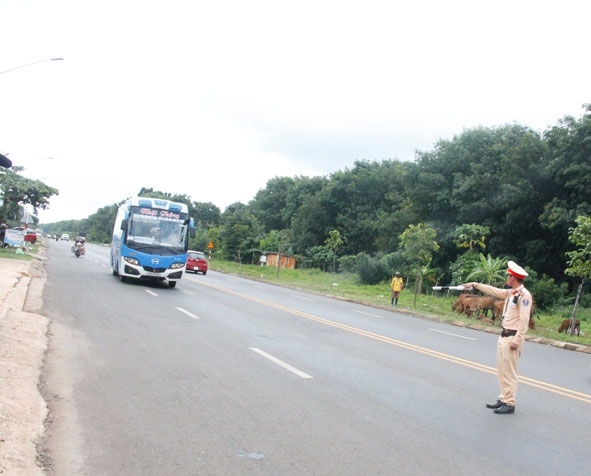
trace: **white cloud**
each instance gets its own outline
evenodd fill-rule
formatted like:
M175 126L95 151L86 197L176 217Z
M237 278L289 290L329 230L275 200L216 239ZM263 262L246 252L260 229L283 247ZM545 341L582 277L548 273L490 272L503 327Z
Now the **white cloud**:
M582 104L587 102L591 71L587 56L586 24L591 8L581 1L500 1L493 3L466 1L305 1L290 3L271 1L117 1L90 2L58 1L11 2L0 7L4 25L0 33L1 44L12 45L0 53L0 71L46 58L62 56L65 61L40 63L0 75L1 132L0 151L61 192L41 216L45 222L84 217L138 192L142 186L189 195L196 201L210 201L222 208L235 201L247 202L273 176L326 174L352 165L355 160L412 159L416 150L430 150L436 141L457 135L465 128L517 122L541 131L566 115L580 116ZM40 157L54 156L42 170Z

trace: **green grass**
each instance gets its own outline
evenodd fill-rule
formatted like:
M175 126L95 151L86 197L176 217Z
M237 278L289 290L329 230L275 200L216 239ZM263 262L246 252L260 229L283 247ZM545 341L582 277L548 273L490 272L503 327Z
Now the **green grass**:
M33 258L29 252L23 253L17 253L16 248L12 247L5 248L0 246L0 258L5 258L21 260L26 261L32 260ZM33 245L27 244L31 249L30 253L36 253L37 249L38 249L38 245Z
M294 270L263 267L257 265L243 264L213 259L210 263L210 269L243 277L293 288L356 301L375 306L391 308L389 281L376 285L363 285L358 283L355 275L344 273L335 274L322 272L316 269L298 269ZM406 289L401 292L397 309L406 312L436 319L443 322L461 322L467 325L492 326L452 311L451 307L456 298L457 292L448 296L445 292L417 296L415 306L415 297L412 291ZM591 346L591 331L584 332L591 327L591 308L578 308L577 317L581 322L581 337L571 336L556 332L562 320L571 318L572 308L561 307L548 311L537 311L535 317L535 330L529 330L528 334L553 340Z

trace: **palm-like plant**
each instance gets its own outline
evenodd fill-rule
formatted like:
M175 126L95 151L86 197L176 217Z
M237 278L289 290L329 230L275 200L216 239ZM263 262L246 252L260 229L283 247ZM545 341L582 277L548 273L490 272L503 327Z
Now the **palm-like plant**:
M477 281L491 285L500 285L505 282L506 269L508 258L492 258L489 253L486 257L480 252L479 258L471 272L466 279L469 281Z

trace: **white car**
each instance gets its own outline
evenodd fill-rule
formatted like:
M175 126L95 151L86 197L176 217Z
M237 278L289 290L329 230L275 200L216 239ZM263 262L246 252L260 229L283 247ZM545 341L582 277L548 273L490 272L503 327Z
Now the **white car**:
M64 233L62 234L60 239L64 241L69 241L70 239L69 235L70 234Z

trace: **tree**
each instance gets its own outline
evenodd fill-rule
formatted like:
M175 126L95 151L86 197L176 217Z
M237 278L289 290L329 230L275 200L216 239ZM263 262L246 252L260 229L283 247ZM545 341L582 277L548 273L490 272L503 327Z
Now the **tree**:
M291 225L291 230L293 234L293 247L297 253L303 253L310 248L321 245L329 230L334 228L334 220L332 220L326 202L325 193L321 191L312 195L306 195L296 213L293 217Z
M380 162L356 161L353 168L333 173L330 178L330 184L326 187L327 207L334 222L334 228L338 228L347 239L347 243L343 245L343 253L353 255L363 252L375 253L396 251L398 244L396 238L411 223L415 223L419 220L410 204L408 190L410 171L416 168L415 164L393 160L385 160Z
M464 224L457 227L454 234L454 242L458 248L468 248L469 251L473 251L476 246L483 249L486 247L485 242L486 238L490 235L490 228L485 226L474 224Z
M412 273L415 277L415 286L414 305L416 306L417 295L420 291L422 287L422 282L425 275L425 271L429 266L432 259L433 253L439 249L439 245L433 240L436 236L436 230L421 223L417 225L411 225L399 236L401 248L404 250L405 257L410 264Z
M542 213L547 194L543 179L545 146L537 132L523 126L514 124L493 128L480 127L466 131L450 140L441 140L434 151L418 153L415 186L411 188L413 201L421 211L421 221L431 223L441 238L442 252L435 259L442 266L457 259L457 248L446 245L449 230L461 223L472 223L494 230L494 234L487 240L487 246L493 255L500 255L510 248L517 258L542 270L552 266L549 260L540 252L539 239L547 239L549 234L541 227L538 218ZM546 250L550 249L552 243L548 240Z
M222 224L220 228L219 238L222 242L223 252L226 257L241 262L242 257L247 250L257 248L262 234L262 230L255 216L251 214L248 206L239 202L235 202L227 207L222 216Z
M345 241L338 230L332 230L329 233L329 237L325 241L325 246L331 250L332 256L332 272L334 273L336 269L336 261L337 251L340 247L344 245Z
M0 218L2 222L7 222L10 215L14 216L18 216L18 211L19 205L31 205L35 214L41 209L46 210L49 206L49 198L59 193L58 189L49 186L39 180L34 180L26 178L18 174L25 168L16 166L10 169L0 168L0 190L3 203Z
M252 201L249 203L252 213L256 215L265 232L273 230L282 230L289 227L289 222L286 221L286 207L289 190L294 187L294 179L286 177L275 177L267 182L265 189L259 190Z
M545 247L542 253L546 263L545 272L556 277L566 268L566 258L564 251L569 248L568 232L570 227L574 227L577 217L591 215L591 140L591 104L585 104L583 116L579 119L566 115L558 124L545 132L544 137L547 149L543 179L540 188L545 190L544 209L539 219L546 232Z
M141 197L154 198L170 200L171 198L171 194L167 192L156 191L151 187L142 187L139 192L137 196Z
M117 203L112 205L100 208L92 215L82 221L77 231L85 231L87 234L87 240L102 243L110 243L111 241L113 228L118 207Z
M569 267L565 270L565 274L581 278L576 297L571 318L571 322L568 330L571 336L573 335L575 328L576 315L579 304L584 282L588 279L591 272L591 217L587 216L579 216L576 220L577 226L569 229L569 241L578 248L572 251L566 252Z
M490 233L490 228L475 224L464 224L456 227L452 234L453 240L453 244L458 248L462 249L467 248L466 252L458 257L454 262L449 265L449 271L451 274L452 283L458 284L463 283L468 281L468 277L479 261L479 254L476 249L478 248L482 249L486 248L486 239Z
M326 246L315 246L308 249L306 253L308 257L316 267L323 271L326 271L327 265L330 261L333 256L333 254L330 249Z
M191 207L189 207L190 211L190 216L194 219L196 227L200 226L206 229L220 224L221 220L221 210L211 202L193 202Z

